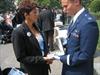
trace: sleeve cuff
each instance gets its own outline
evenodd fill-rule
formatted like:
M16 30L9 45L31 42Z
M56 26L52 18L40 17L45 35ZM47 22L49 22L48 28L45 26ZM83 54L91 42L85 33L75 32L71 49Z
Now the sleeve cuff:
M60 56L54 55L54 59L56 60L60 60Z
M70 65L70 55L68 53L67 58L67 65Z

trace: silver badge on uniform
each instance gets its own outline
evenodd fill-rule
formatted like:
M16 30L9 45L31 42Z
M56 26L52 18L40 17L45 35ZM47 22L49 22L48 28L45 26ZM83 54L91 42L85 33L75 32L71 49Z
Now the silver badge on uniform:
M79 38L79 31L77 30L75 30L72 34L74 37Z

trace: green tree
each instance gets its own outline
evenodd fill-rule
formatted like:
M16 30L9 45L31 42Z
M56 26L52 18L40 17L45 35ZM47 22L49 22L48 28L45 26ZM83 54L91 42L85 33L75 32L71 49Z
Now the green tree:
M93 12L100 12L100 0L93 0L89 6L90 10Z
M38 5L41 6L46 6L51 7L55 7L59 8L60 6L59 1L57 0L37 0Z
M82 3L87 9L88 7L93 0L82 0Z
M0 0L0 8L1 12L5 11L14 10L15 8L15 6L14 1L16 0Z
M59 1L57 0L50 0L50 6L53 7L60 8L61 6Z
M59 1L57 0L32 0L35 1L40 7L43 6L54 7L58 8L61 7ZM15 0L18 4L23 0Z

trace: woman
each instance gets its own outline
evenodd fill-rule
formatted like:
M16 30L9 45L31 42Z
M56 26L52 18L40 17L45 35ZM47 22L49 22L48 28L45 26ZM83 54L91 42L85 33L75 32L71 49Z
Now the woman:
M19 9L23 14L24 20L24 21L21 26L15 29L12 34L12 41L15 54L18 61L23 64L28 73L28 75L48 75L48 69L50 69L49 64L53 63L51 62L53 61L49 60L49 58L45 56L48 54L48 50L47 46L45 42L45 38L41 32L40 32L38 28L35 24L36 21L38 17L36 6L36 4L30 2L26 2L24 1L20 4Z

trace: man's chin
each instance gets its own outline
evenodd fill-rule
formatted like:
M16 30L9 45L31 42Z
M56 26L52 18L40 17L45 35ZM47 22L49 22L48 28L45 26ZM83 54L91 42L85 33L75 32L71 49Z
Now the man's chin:
M72 14L68 13L67 12L67 16L74 16Z
M66 12L67 16L71 16L72 15L67 13Z
M66 12L63 12L68 16L70 16L70 13Z

